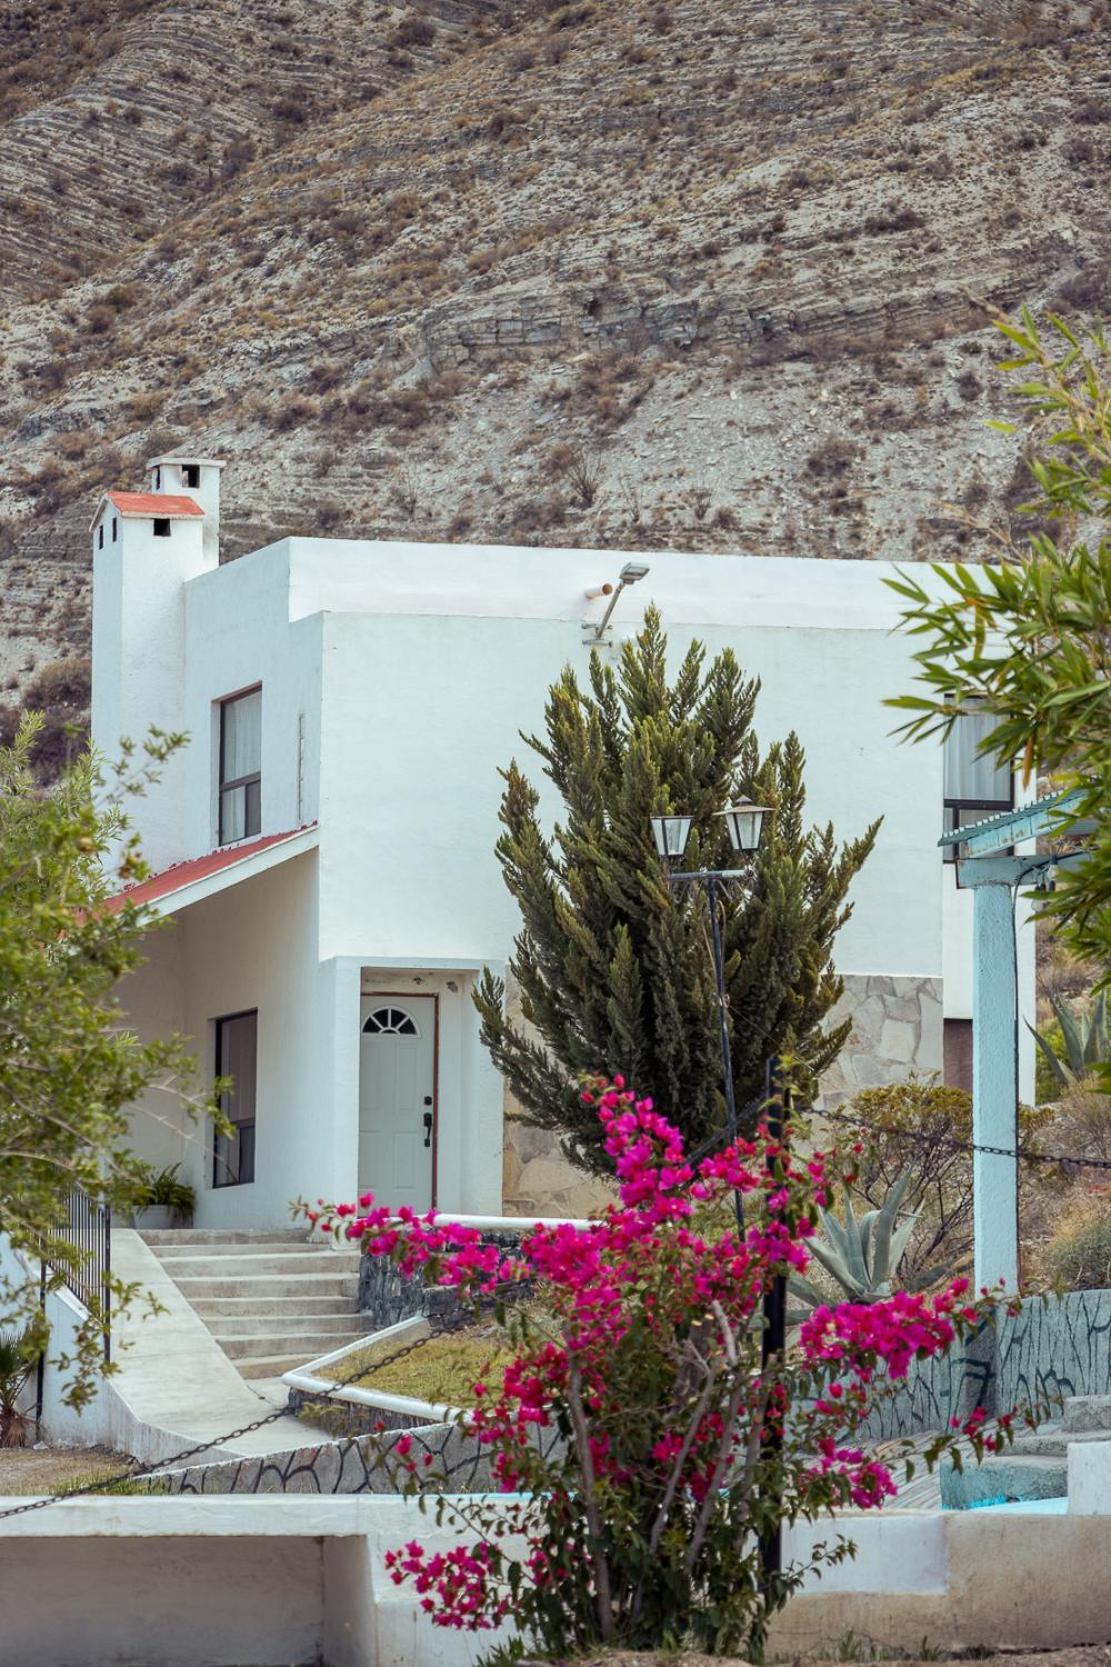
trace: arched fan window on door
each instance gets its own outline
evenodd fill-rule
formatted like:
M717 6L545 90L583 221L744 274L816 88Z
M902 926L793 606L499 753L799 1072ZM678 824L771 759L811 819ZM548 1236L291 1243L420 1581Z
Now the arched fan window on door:
M383 1007L370 1014L362 1027L364 1034L388 1034L408 1036L418 1036L419 1032L415 1023L411 1016L402 1010L394 1007Z

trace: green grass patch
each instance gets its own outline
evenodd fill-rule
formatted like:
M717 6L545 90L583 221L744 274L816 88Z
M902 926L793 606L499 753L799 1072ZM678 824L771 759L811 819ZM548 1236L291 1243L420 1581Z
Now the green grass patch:
M427 1337L406 1354L385 1364L377 1364L380 1346L348 1355L343 1362L344 1380L358 1386L467 1409L474 1405L473 1383L482 1382L498 1388L503 1370L515 1355L501 1327L491 1322L460 1331Z

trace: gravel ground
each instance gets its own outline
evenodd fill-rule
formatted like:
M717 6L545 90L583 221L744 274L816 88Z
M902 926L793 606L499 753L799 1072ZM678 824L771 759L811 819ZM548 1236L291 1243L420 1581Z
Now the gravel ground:
M0 1497L47 1494L93 1481L127 1473L131 1468L130 1461L117 1453L95 1448L40 1449L32 1448L0 1449Z

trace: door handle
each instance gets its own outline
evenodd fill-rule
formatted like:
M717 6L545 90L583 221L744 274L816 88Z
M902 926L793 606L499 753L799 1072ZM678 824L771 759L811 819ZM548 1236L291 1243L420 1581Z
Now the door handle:
M423 1113L423 1119L425 1130L424 1146L427 1148L431 1146L433 1118L433 1114L430 1110Z

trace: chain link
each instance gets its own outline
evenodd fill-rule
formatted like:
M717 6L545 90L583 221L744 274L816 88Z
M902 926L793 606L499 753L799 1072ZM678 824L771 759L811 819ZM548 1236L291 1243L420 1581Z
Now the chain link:
M238 1438L255 1432L290 1414L287 1406L272 1411L245 1425L180 1451L168 1458L142 1463L130 1454L123 1455L134 1463L136 1468L122 1475L85 1484L62 1493L43 1496L25 1504L0 1511L0 1521L41 1510L55 1504L91 1495L102 1496L118 1486L155 1473L181 1466L183 1462ZM407 1356L427 1340L424 1336L399 1347L372 1365L344 1378L337 1378L314 1394L329 1397L367 1377L368 1373L386 1367ZM464 1328L473 1322L473 1316L463 1311L456 1319L437 1326L434 1335L440 1335Z
M809 1115L856 1129L891 1136L955 1152L987 1154L1041 1164L1111 1171L1111 1160L1041 1152L1021 1147L1013 1148L931 1134L927 1132L895 1129L840 1110L811 1110ZM37 1511L61 1502L92 1495L104 1496L116 1485L179 1466L187 1460L263 1428L290 1414L285 1406L222 1435L191 1446L166 1459L141 1464L130 1455L137 1468L122 1476L86 1484L61 1494L48 1495L0 1512L0 1521ZM422 1337L397 1349L372 1365L371 1371L391 1365L409 1354L426 1340ZM315 1394L330 1397L368 1375L365 1369L344 1378L337 1378ZM715 1134L692 1154L689 1161L694 1162L728 1138L728 1130ZM471 1323L471 1317L465 1313L455 1320L437 1327L437 1335L460 1329ZM745 1113L763 1104L754 1100Z
M986 1154L1063 1167L1087 1168L1111 1172L1111 1160L1054 1153L1044 1153L1030 1148L997 1146L980 1142L960 1140L954 1137L938 1136L925 1131L904 1130L871 1121L865 1118L838 1110L812 1110L810 1115L822 1120L836 1122L854 1128L930 1146L956 1152Z

